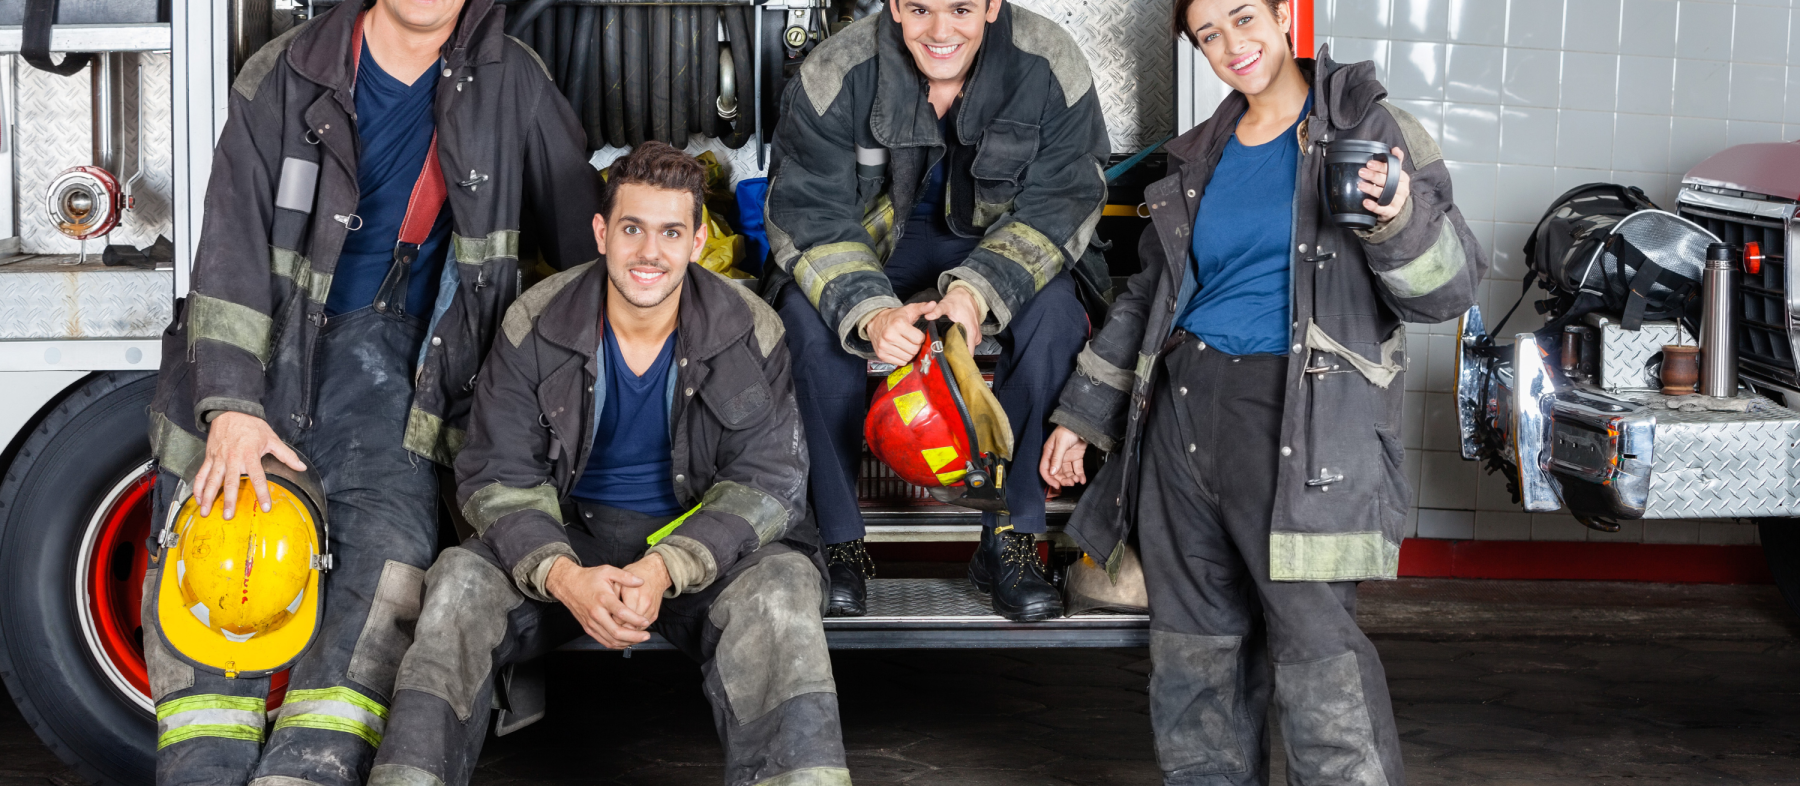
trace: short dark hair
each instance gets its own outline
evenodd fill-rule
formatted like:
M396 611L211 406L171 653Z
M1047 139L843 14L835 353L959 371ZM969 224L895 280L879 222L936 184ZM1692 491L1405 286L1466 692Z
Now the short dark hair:
M646 141L636 146L629 153L612 164L604 192L602 214L610 219L616 195L621 187L628 184L644 185L664 190L685 191L691 195L693 204L693 223L696 230L700 224L707 176L705 166L697 159L666 143L658 141Z
M1186 24L1186 17L1189 10L1196 0L1175 0L1172 22L1173 32L1178 35L1187 39L1195 48L1199 48L1201 44ZM1280 5L1287 4L1290 0L1262 0L1263 4L1269 8L1271 14L1276 14ZM1297 53L1291 30L1287 37L1291 52Z

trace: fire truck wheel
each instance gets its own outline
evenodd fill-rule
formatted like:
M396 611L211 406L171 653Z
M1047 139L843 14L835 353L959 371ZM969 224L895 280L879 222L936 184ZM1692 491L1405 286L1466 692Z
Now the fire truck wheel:
M1800 519L1763 519L1758 521L1763 552L1771 574L1789 606L1796 614L1800 614Z
M85 379L28 430L0 483L0 675L24 718L55 754L90 781L111 784L148 783L153 773L155 725L142 652L139 606L151 517L151 476L146 411L154 393L155 375L106 372Z

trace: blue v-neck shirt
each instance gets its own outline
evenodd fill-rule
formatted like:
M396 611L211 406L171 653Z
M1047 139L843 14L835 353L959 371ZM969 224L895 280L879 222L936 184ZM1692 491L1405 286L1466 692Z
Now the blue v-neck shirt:
M597 393L595 436L592 452L571 496L584 500L653 516L668 516L681 512L673 487L669 412L674 348L678 333L673 331L651 365L641 377L632 371L623 358L611 326L606 323L599 352L603 389Z
M1232 134L1201 200L1194 226L1191 263L1198 290L1176 323L1219 351L1234 355L1266 354L1283 355L1289 352L1290 320L1290 246L1299 151L1296 136L1297 123L1265 144L1247 146ZM1311 106L1310 97L1299 117L1306 118Z

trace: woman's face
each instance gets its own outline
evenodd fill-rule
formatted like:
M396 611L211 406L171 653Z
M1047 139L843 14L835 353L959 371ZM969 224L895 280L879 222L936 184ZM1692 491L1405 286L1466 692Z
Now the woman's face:
M1263 92L1290 63L1293 55L1286 40L1291 23L1286 2L1278 6L1279 12L1273 12L1263 0L1197 0L1188 9L1186 23L1214 71L1228 86L1247 95L1257 95Z

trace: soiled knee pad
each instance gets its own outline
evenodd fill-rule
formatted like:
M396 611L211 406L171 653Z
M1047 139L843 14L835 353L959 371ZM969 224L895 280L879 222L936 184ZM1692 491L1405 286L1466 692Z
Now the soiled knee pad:
M391 701L394 682L400 662L413 641L415 626L421 611L425 570L389 559L385 564L367 617L353 649L346 676Z
M1159 765L1166 775L1199 775L1243 772L1249 765L1249 752L1244 744L1246 719L1239 690L1242 681L1240 652L1244 637L1194 635L1151 630L1152 675L1150 689L1152 719Z
M444 782L436 776L419 768L401 764L380 764L373 767L366 786L444 786Z
M793 551L769 556L733 578L711 607L707 620L722 632L713 659L734 715L741 725L754 721L792 697L815 692L836 694L821 616L822 593L819 572L807 557Z
M1282 734L1290 752L1291 769L1302 783L1330 783L1354 786L1384 786L1388 783L1378 753L1373 726L1362 688L1361 672L1355 651L1311 662L1276 664L1276 692L1281 711Z
M462 722L470 718L476 693L493 670L494 649L501 643L507 629L509 612L526 600L500 568L461 546L445 550L425 576L423 605L418 618L416 640L400 664L394 690L417 690L446 700Z

